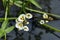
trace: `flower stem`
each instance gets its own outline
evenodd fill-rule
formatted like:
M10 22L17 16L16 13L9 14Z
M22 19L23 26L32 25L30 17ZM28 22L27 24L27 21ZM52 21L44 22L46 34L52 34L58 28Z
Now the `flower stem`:
M5 39L3 40L6 40L6 32L5 35Z
M53 16L60 19L60 16L58 15L45 12L38 10L33 9L26 7L24 8L30 11L35 12L40 14L44 14L45 13L51 16ZM17 0L16 2L14 2L15 5L19 7L22 7L21 3L22 5L22 3L20 0L19 3L20 1L19 5Z
M8 7L6 7L5 17L5 21L7 19Z
M13 17L9 18L6 19L10 20L15 20L16 18L17 17ZM5 18L0 18L0 20L5 20Z
M41 24L44 26L56 32L60 32L60 30L51 26L47 24Z
M36 10L26 7L24 8L30 11L35 12L40 14L44 14L45 13L51 16L53 16L59 18L60 18L60 16L58 15L45 12L39 11L41 10ZM60 30L57 29L47 24L44 24L42 25L53 30L57 32L60 32ZM17 1L13 3L15 4L15 5L19 7L22 7L21 3L22 5L22 2L21 1ZM19 2L19 3L18 4L18 2Z
M44 14L45 13L51 16L52 16L56 17L60 19L60 16L58 15L45 12L44 12L37 10L31 9L26 7L26 9L37 13Z

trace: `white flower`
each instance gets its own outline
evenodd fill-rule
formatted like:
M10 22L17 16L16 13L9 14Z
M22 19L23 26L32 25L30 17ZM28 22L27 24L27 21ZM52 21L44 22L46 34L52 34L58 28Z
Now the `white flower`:
M26 24L29 24L29 22L26 22Z
M45 23L43 19L42 21L41 19L40 24L44 24Z
M48 19L48 15L45 13L44 12L43 17L44 19Z
M19 22L17 22L15 26L17 28L20 30L24 29L23 28L23 23Z
M24 26L23 30L24 28L24 31L29 31L29 28L26 26Z
M27 12L26 17L27 19L31 19L33 17L32 14L28 13Z
M25 19L25 14L21 14L18 18L18 21L23 22Z
M17 18L15 21L18 22L19 22Z
M51 17L49 17L48 20L53 21L51 20L55 20Z
M47 20L44 22L48 23L50 21Z

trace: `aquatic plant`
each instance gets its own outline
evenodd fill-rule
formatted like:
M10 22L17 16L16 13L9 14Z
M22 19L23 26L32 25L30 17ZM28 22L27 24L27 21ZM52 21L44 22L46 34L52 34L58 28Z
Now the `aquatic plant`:
M29 23L29 21L26 21L32 19L34 17L33 14L32 15L33 12L38 14L42 14L42 18L45 20L39 19L36 21L40 24L38 25L42 25L42 27L45 27L55 32L60 32L60 30L53 27L47 24L49 22L54 20L53 16L54 17L59 18L60 20L60 15L52 14L45 12L41 11L42 8L41 5L40 6L38 2L35 1L37 0L22 0L24 1L20 0L1 0L3 1L3 5L5 10L5 18L0 18L0 20L4 20L4 22L2 21L3 22L1 27L0 30L0 38L4 36L5 34L5 40L6 40L6 34L11 32L16 26L17 29L20 30L29 31L29 30L28 26L27 26ZM14 17L8 18L8 14L11 12L9 10L11 6L12 6L15 5L19 7L20 9L21 7L20 13L19 11L19 16L18 17ZM14 22L16 22L15 26L13 24L11 27L7 27L9 23L9 20L17 20ZM40 9L41 10L37 10L30 7L30 4L35 6L36 7ZM28 11L31 11L32 13L28 13ZM26 10L27 10L27 11L26 12ZM36 18L37 18L37 17L36 16ZM27 25L26 25L26 24L27 24Z

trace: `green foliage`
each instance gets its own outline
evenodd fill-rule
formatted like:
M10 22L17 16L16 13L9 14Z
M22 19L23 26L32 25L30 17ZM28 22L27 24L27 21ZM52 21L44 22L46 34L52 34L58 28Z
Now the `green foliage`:
M3 35L4 37L4 34L9 33L14 29L14 26L9 27L6 25L10 24L8 22L8 20L5 20L2 24L2 25L0 29L0 39ZM8 27L8 28L7 29L7 27Z
M29 11L35 12L40 14L44 14L45 13L51 16L56 17L56 18L60 18L60 16L55 14L50 14L51 13L43 12L43 11L35 10L27 7L25 9L29 10ZM57 32L60 32L60 30L57 29L47 24L46 25L41 25L46 27ZM29 0L32 4L35 5L36 7L40 8L41 6L35 0ZM19 1L19 4L18 1L14 2L15 5L19 7L22 7L22 5L21 5L23 2ZM28 0L27 0L28 1Z
M0 38L6 34L6 33L10 33L14 28L14 26L8 27L8 23L9 25L8 20L5 19L13 20L14 19L15 20L17 18L7 18L7 16L9 8L10 5L8 4L12 3L11 4L15 3L13 4L19 7L22 7L23 2L20 0L2 0L3 2L4 8L6 9L5 14L5 18L0 18L0 20L5 20L2 24L1 28L0 29ZM60 16L59 15L51 14L45 12L39 11L41 10L30 9L29 7L25 7L26 10L34 12L41 14L44 14L45 13L51 16L53 16L59 18L60 18ZM36 6L38 8L42 9L41 5L35 0L24 0L31 3L29 4L32 4ZM57 29L52 27L53 26L51 26L47 24L43 24L42 26L44 26L53 30L57 32L60 32L60 30ZM10 1L9 3L6 1ZM26 1L25 4L27 4Z
M4 34L4 30L0 29L0 39Z
M29 0L32 4L41 9L43 8L38 4L40 3L36 2L36 0Z
M7 0L2 0L3 2L4 8L6 5Z
M5 30L6 33L10 33L14 28L14 26L10 26L12 27L9 27L6 29Z
M8 24L8 20L5 20L2 24L1 29L5 30L4 29L6 28Z

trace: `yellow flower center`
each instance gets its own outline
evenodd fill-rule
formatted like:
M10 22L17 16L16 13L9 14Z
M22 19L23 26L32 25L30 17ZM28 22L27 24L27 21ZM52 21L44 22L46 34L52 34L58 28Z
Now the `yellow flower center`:
M24 20L24 16L23 16L19 19Z
M21 27L24 25L21 23L19 23L18 26Z
M26 15L29 17L30 17L30 15Z
M23 28L26 29L28 28Z
M46 14L44 14L43 17L44 19L48 19L48 15Z

